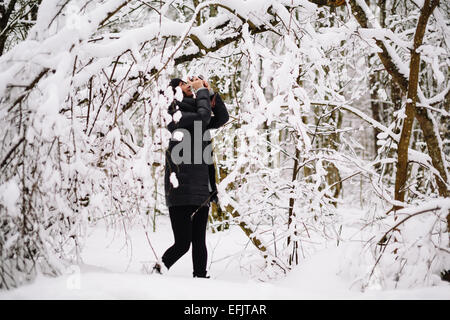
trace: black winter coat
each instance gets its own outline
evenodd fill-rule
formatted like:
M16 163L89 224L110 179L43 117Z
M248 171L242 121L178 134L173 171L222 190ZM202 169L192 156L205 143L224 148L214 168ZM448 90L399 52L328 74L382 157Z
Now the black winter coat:
M197 92L196 98L186 97L180 102L175 100L169 108L169 114L173 115L179 110L182 116L178 122L172 120L167 127L172 134L172 138L166 151L165 172L165 198L167 207L185 205L208 205L212 201L217 201L217 190L215 176L215 167L213 161L213 154L210 135L206 130L219 128L229 120L229 115L225 105L219 95L215 93L215 107L211 108L211 97L207 89L202 89ZM174 131L181 131L186 130L181 141L174 140ZM172 183L170 177L173 172L175 173L177 188ZM185 152L190 141L191 155ZM188 132L191 138L187 137ZM180 158L184 159L181 163Z

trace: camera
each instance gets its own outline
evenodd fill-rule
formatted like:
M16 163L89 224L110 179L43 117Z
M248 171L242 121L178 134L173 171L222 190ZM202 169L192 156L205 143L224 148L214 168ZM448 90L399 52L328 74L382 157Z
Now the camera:
M192 80L193 82L195 77L203 81L204 86L208 88L209 94L211 96L212 96L214 95L214 91L208 84L209 88L205 83L205 77L202 75L198 75L196 76L188 77L188 80L192 82ZM195 91L193 87L191 85L191 91L193 92Z
M196 77L202 80L205 80L203 75L199 75L197 76ZM188 77L189 81L193 81L194 80L194 76L190 77Z

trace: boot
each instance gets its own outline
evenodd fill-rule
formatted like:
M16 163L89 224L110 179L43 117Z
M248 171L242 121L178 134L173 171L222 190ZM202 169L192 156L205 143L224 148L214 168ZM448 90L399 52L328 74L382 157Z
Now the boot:
M208 275L206 275L206 271L205 273L199 274L193 273L193 277L196 278L204 278L208 279L211 277Z
M154 266L153 265L152 273L154 273L162 275L166 274L168 271L168 269L163 262L156 262Z

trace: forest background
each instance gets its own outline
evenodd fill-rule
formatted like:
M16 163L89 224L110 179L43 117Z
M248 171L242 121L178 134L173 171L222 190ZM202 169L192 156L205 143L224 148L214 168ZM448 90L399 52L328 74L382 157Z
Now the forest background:
M175 96L168 85L170 78L203 74L224 98L230 115L229 123L212 133L220 203L211 207L210 232L222 232L233 226L239 227L251 245L242 249L253 257L245 271L262 282L283 278L304 260L327 246L345 246L346 254L342 260L341 271L360 291L373 286L385 289L440 285L450 275L449 235L450 210L449 144L450 138L449 49L450 45L449 2L436 0L251 0L193 1L89 0L10 0L0 2L0 288L9 289L25 284L40 274L56 276L80 260L88 229L99 223L123 232L138 225L156 233L159 221L168 215L164 199L164 152L171 135L165 126L172 120L166 109Z

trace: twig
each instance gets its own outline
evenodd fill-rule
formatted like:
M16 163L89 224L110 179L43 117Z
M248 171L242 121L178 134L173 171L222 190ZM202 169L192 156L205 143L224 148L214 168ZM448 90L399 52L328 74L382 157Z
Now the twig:
M7 111L9 112L26 97L28 91L34 88L36 85L45 74L51 69L47 68L46 68L41 71L41 73L25 88L25 92L17 98L13 104Z
M1 163L0 164L0 168L3 168L6 164L9 158L13 153L20 145L25 139L25 137L22 137L16 144L8 153Z
M388 230L380 240L379 243L383 243L386 241L386 237L388 234L390 232L394 230L400 225L409 219L415 216L428 212L438 210L441 208L438 205L437 207L430 209L423 210L410 215L405 218L399 222L393 227Z
M152 245L148 236L148 232L146 230L145 234L148 242L152 250L154 255L155 255L156 260L159 261L158 257Z

